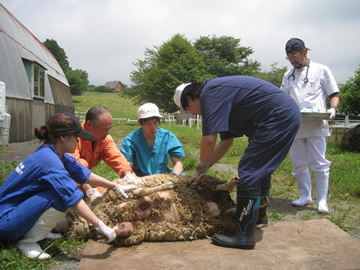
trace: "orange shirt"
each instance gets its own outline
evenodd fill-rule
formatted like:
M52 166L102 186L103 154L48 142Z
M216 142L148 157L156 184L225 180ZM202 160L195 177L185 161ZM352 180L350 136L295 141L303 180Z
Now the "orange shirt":
M124 177L124 172L128 171L133 172L128 162L122 153L121 153L111 135L107 135L103 142L94 142L93 146L91 142L78 137L79 142L74 153L69 154L77 159L77 161L83 165L91 170L94 167L102 160L110 166L120 177ZM81 126L84 128L84 121Z

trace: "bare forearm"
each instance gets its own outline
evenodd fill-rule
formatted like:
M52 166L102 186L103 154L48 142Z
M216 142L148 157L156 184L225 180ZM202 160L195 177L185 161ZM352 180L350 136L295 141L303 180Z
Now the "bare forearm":
M181 160L178 158L171 157L171 159L174 165L173 172L178 175L180 175L181 174L183 170L183 166Z
M210 161L209 165L210 167L219 161L226 153L232 145L233 143L233 138L231 138L229 139L220 141L216 146L214 151L211 157L210 156Z
M217 134L212 134L214 135L203 136L201 141L200 160L201 162L206 163L209 161L214 151L215 146L217 137Z
M117 184L106 179L100 176L93 173L90 173L87 183L93 186L99 186L107 188L114 188Z
M96 227L98 227L100 222L99 218L95 215L84 201L84 200L80 199L75 205L74 204L71 208L75 213L82 217L87 221L92 224Z
M335 107L337 108L339 104L340 99L339 96L335 96L330 99L330 103L331 107Z

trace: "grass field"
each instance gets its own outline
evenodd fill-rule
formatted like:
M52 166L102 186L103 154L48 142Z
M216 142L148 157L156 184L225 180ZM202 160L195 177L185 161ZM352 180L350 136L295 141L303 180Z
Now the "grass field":
M108 108L111 112L114 118L124 118L137 119L137 110L138 106L132 104L131 100L121 97L117 94L102 94L92 93L88 92L83 95L79 96L73 96L73 100L75 109L75 113L79 112L85 112L92 107L98 105L102 105Z
M360 199L360 162L359 153L349 153L341 151L338 143L328 142L327 159L332 162L330 174L329 199L330 215L320 215L312 209L302 209L294 211L290 205L291 201L297 199L300 194L297 187L296 181L291 175L291 161L288 156L275 172L272 178L271 202L267 211L271 222L278 222L295 220L295 218L306 219L326 218L359 239L360 235L360 213L359 209ZM0 243L0 269L46 269L51 265L81 257L81 251L84 245L84 240L74 240L64 237L54 242L42 241L41 246L54 257L50 261L40 262L29 260L16 250L15 245ZM124 118L137 119L137 105L133 105L130 100L111 94L102 94L86 93L82 96L74 97L75 112L80 111L84 112L94 105L105 105L112 113L114 118ZM190 174L194 173L194 167L199 157L199 148L202 131L194 127L161 124L161 127L172 131L179 139L183 145L186 156L183 160L185 173ZM247 138L236 138L234 144L220 162L229 166L236 168L239 160L247 146ZM137 124L126 125L122 124L114 124L110 134L118 141L133 130L139 128ZM104 163L100 163L93 171L109 179L117 178L116 174ZM232 175L226 171L210 169L209 174L225 180L231 179ZM9 174L14 168L15 164L0 163L2 171ZM313 198L316 203L315 182L313 184Z

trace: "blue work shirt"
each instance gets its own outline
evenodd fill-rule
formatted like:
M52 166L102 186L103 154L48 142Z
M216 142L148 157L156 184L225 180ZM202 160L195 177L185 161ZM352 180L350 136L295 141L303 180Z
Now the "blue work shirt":
M163 173L169 172L168 163L168 156L173 157L180 158L185 156L183 148L180 142L175 135L171 132L162 128L158 128L153 148L151 149L146 140L143 133L143 128L141 127L126 136L121 146L121 151L127 160L133 163L132 169L136 174L138 176L142 176Z
M214 79L208 79L202 84L203 89L200 98L201 112L203 124L203 136L224 132L231 133L233 137L242 137L243 135L250 137L259 126L264 122L276 121L276 117L272 114L274 110L279 110L287 114L288 105L295 106L294 102L285 95L281 89L266 81L257 78L246 76L231 76L227 77L222 77ZM276 130L270 130L270 132L276 132Z
M300 125L301 117L298 107L294 100L283 91L274 85L268 82L257 78L246 76L231 76L212 79L207 79L202 85L202 91L200 97L200 105L203 124L203 136L211 135L219 133L222 140L237 137L247 136L249 140L248 146L241 158L238 168L239 176L241 180L238 187L242 189L251 188L260 188L265 181L269 181L271 175L280 164L285 157L294 139Z
M80 164L72 157L67 154L59 157L51 143L48 142L41 146L30 156L20 163L8 177L0 188L0 239L9 240L16 240L30 229L43 212L47 209L51 207L63 212L80 200L83 196L73 179L82 184L86 182L91 171Z

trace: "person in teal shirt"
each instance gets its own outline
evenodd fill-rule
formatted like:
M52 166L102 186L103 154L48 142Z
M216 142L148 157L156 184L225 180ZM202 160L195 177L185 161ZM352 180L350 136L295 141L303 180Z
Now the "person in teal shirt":
M183 170L183 166L180 158L185 156L183 148L176 136L170 131L160 128L160 120L163 116L160 115L158 107L152 103L146 103L138 108L138 122L141 127L126 136L121 146L121 151L137 176L143 176L164 173L171 173L179 176ZM169 155L174 166L173 169L168 168Z

